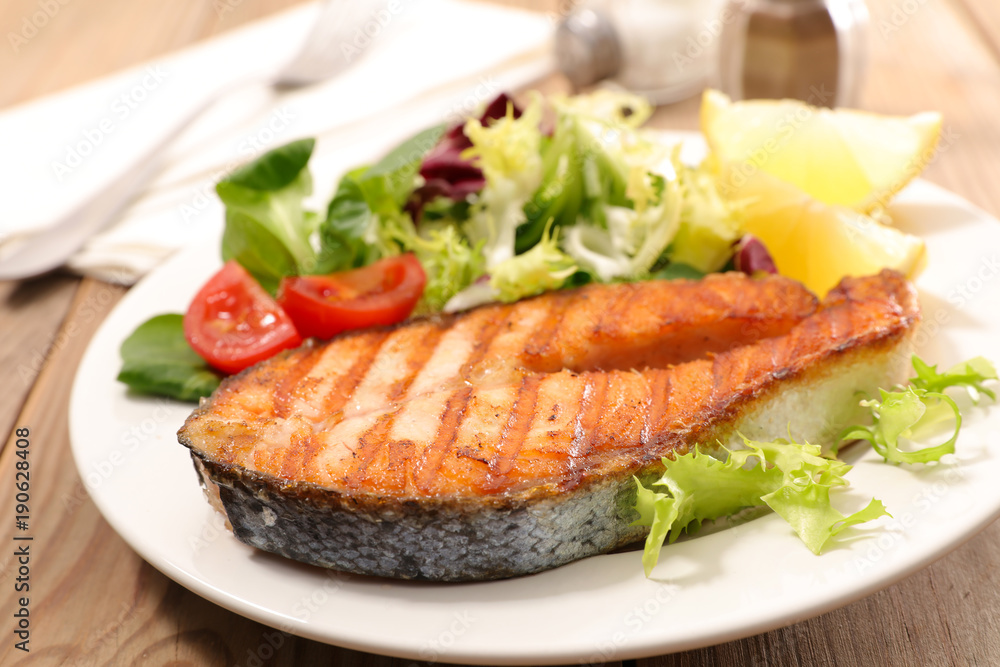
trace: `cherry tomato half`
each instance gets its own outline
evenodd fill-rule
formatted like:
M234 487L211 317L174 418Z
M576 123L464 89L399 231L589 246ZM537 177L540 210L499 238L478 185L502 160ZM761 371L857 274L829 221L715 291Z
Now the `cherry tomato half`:
M362 268L327 275L288 277L282 279L277 300L291 318L300 334L305 337L329 338L343 331L378 325L394 324L408 317L422 294L426 281L426 275L417 258L410 253L381 260Z
M209 280L195 296L183 320L185 337L193 349L212 366L226 373L234 373L272 356L282 350L298 346L302 340L292 321L272 297L234 260L230 261Z

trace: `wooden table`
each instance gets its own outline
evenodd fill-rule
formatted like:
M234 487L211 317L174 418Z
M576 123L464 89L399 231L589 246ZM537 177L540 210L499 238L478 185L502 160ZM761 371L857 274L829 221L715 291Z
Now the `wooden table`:
M271 629L220 608L167 579L132 552L96 511L71 461L67 431L67 406L70 383L91 335L125 290L96 281L58 273L25 283L0 283L0 432L10 435L0 456L0 500L12 515L16 428L31 428L33 540L31 583L31 654L16 651L11 633L16 565L12 553L13 520L0 521L0 607L0 664L226 665L249 664ZM761 665L876 664L889 665L1000 664L1000 524L995 524L941 561L889 588L839 610L775 631L710 648L630 662L647 667L666 665ZM905 113L937 108L946 116L944 150L925 176L1000 217L1000 38L1000 6L993 0L869 0L872 16L871 66L861 105L878 112ZM92 0L69 3L5 0L0 7L0 107L26 100L156 56L289 6L299 0L183 0L166 4L151 0ZM381 666L410 664L287 636L267 665L339 664ZM693 100L659 110L653 124L678 129L697 128L697 102ZM24 44L10 41L44 5L55 12ZM568 2L522 0L516 3L554 13Z

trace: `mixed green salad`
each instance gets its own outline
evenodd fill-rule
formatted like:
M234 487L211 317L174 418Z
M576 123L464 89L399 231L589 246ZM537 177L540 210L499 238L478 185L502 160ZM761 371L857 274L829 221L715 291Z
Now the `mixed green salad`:
M697 277L734 268L750 273L776 271L765 247L742 233L739 206L723 197L710 167L683 163L677 147L670 148L639 130L652 112L647 102L632 94L605 92L547 101L535 94L522 109L504 94L462 124L432 127L405 141L376 163L351 170L342 177L324 212L307 210L304 202L314 188L308 165L315 143L307 138L272 150L223 179L215 188L226 209L221 255L227 264L199 291L186 314L162 314L142 324L123 344L120 380L137 391L193 401L210 394L223 378L312 336L327 338L345 330L400 321L412 315L459 311L493 301L511 302L547 291L590 283ZM731 515L748 506L767 506L786 519L811 550L818 553L838 531L888 513L878 499L847 517L831 506L830 492L846 483L847 464L824 455L818 445L745 440L745 449L729 452L724 460L700 449L664 462L664 475L645 484L636 479L638 523L651 527L643 560L649 574L664 541L697 529L703 521ZM865 439L890 463L929 463L953 451L962 419L958 405L944 390L957 386L995 398L982 384L997 377L991 363L979 357L942 373L914 357L915 376L909 386L886 390L862 403L872 411L873 426L851 426L841 439ZM954 428L940 445L914 450L901 445L947 420Z
M758 248L741 253L739 211L722 197L708 168L683 164L678 151L638 130L652 112L643 97L603 91L589 95L548 100L535 94L523 109L503 94L461 125L431 127L404 142L376 163L346 172L324 212L309 211L303 203L314 187L308 165L315 144L311 139L298 140L270 151L221 180L215 189L226 208L221 257L240 266L267 294L283 299L282 281L294 276L326 276L369 267L382 260L408 255L418 260L426 281L411 311L415 314L458 311L492 301L510 302L547 291L589 283L698 276L732 267L735 254L745 256L744 271L775 270ZM136 390L192 401L211 392L215 385L205 373L238 371L242 362L225 349L221 358L211 348L221 346L219 316L200 348L192 336L189 313L184 322L175 318L143 324L123 351L126 363L120 378ZM188 324L187 339L208 363L199 365L192 355L181 355L184 324ZM285 348L298 344L300 338L284 336ZM293 316L298 329L316 329ZM178 352L173 355L154 354L166 347ZM242 340L252 338L254 331L243 331Z

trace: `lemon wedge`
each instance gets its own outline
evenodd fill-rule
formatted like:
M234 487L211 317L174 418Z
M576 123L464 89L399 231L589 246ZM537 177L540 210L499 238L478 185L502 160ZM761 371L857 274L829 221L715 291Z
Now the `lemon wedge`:
M733 102L720 91L706 90L701 107L701 128L718 163L745 176L763 171L797 187L820 202L849 208L866 213L884 206L892 196L919 174L932 158L940 137L942 118L937 112L926 112L907 117L886 116L854 110L817 108L796 100L756 100Z
M733 194L742 203L745 231L758 237L764 244L774 260L779 273L799 281L821 298L845 276L861 276L875 274L883 268L896 269L912 280L926 264L925 244L922 239L880 223L870 216L843 206L832 206L818 201L789 184L762 172L743 179ZM723 168L722 178L734 177L729 168Z

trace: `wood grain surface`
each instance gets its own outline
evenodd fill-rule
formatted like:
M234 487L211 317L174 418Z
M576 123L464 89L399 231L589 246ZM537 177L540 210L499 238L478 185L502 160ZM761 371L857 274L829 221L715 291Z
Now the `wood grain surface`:
M71 461L67 430L67 403L74 372L94 330L124 292L122 288L58 273L23 283L0 283L0 426L7 441L0 455L0 506L12 515L15 454L14 427L31 428L33 485L32 638L30 655L15 650L11 633L16 567L9 547L0 552L0 664L61 665L363 665L385 667L412 663L337 648L282 634L220 608L167 579L133 553L99 515ZM646 667L676 665L1000 665L1000 524L994 524L941 561L883 591L834 612L763 634L709 648L625 663ZM869 0L872 18L870 63L862 107L896 114L936 108L945 114L945 133L939 158L927 170L926 177L960 194L996 216L1000 214L1000 5L996 0ZM203 0L61 0L5 0L0 5L0 107L16 104L157 56L298 3L294 0L229 0L227 5ZM652 123L665 128L697 129L698 103L691 99L659 110ZM506 2L557 14L567 0ZM12 521L0 521L0 543L12 545ZM24 23L45 24L31 32ZM565 88L556 78L547 86Z

